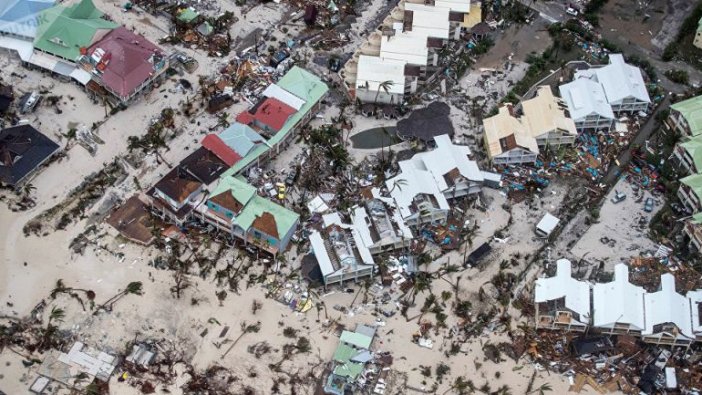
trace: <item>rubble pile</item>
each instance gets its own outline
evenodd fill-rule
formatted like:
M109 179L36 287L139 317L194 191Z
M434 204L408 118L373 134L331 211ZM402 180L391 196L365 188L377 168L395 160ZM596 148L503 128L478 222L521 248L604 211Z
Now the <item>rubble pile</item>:
M691 349L679 348L673 350L645 344L632 336L625 335L611 336L584 336L579 334L556 331L537 331L529 343L526 353L534 363L537 370L547 370L557 372L567 377L571 384L570 391L579 392L587 385L601 394L619 391L627 394L652 393L664 390L679 390L683 393L699 393L702 368L697 362L702 358L702 353Z

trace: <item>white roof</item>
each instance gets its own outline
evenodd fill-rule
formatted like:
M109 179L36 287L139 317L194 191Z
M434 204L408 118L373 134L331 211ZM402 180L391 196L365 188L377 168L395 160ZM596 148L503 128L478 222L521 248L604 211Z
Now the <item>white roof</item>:
M380 58L398 61L415 65L427 65L428 53L427 42L427 36L413 32L406 32L397 34L393 36L381 36L381 43Z
M434 6L436 7L449 8L451 11L456 12L466 13L470 12L470 7L471 5L470 0L436 0Z
M399 164L401 169L401 173L394 177L386 181L386 186L391 192L390 194L395 201L398 209L403 218L407 218L413 215L411 207L414 199L417 195L424 194L433 195L437 202L440 209L447 210L450 208L446 199L443 194L439 189L432 175L429 171L419 169L410 163L410 161L401 161ZM394 187L395 181L404 180L404 183L399 183Z
M380 192L380 188L375 187L371 189L373 197L385 203L393 208L392 213L392 217L394 221L398 228L401 237L413 239L413 235L411 230L406 224L402 216L401 212L397 209L396 202L393 198L389 198L381 196Z
M362 234L363 227L358 227L353 224L348 224L343 222L338 212L323 215L323 222L325 227L333 225L337 225L342 228L350 230L355 243L355 247L361 258L361 262L356 262L360 264L374 265L374 261L369 249L363 240L365 240ZM366 232L369 229L365 228Z
M413 12L411 33L419 33L425 37L431 37L445 39L449 39L449 29L450 25L449 18L449 9L445 8L429 6L422 4L405 3L405 10Z
M305 100L298 97L287 91L275 84L270 84L263 92L263 96L270 98L274 98L280 101L293 108L297 111L305 104Z
M560 220L556 217L547 212L535 227L540 230L547 234L547 235L551 233L557 226Z
M566 259L561 259L557 261L557 269L556 276L548 278L540 278L535 281L535 303L541 303L565 297L565 306L569 309L579 314L582 323L587 323L587 320L590 315L590 292L589 285L584 282L571 278L571 262Z
M326 277L327 276L335 271L332 264L331 260L326 250L322 236L318 231L314 230L309 237L310 243L316 259L320 268L322 275Z
M20 57L24 61L29 61L32 55L33 50L33 46L32 42L19 39L7 36L0 35L0 48L17 51Z
M629 281L628 268L625 264L619 263L614 267L614 279L612 282L595 284L593 287L593 316L594 326L601 327L613 327L615 323L629 324L637 329L641 330L645 327L644 316L644 298L645 290L641 287L633 285Z
M378 91L380 84L386 81L391 81L392 83L388 88L388 93L397 94L404 94L405 80L404 70L406 62L399 60L364 55L360 55L358 62L356 88L362 88L371 91ZM381 92L384 89L380 88Z
M353 209L352 222L355 228L357 229L360 236L361 240L365 246L370 246L374 244L372 238L370 231L369 226L372 226L371 222L364 207L358 206Z
M309 202L307 204L308 210L312 213L323 213L329 210L329 207L319 195L318 195Z
M692 324L692 331L699 335L702 335L702 317L700 314L700 309L699 305L702 304L702 288L697 290L688 292L686 295L690 303L691 310Z
M609 104L619 104L624 98L633 97L640 101L651 103L642 75L641 70L637 67L627 64L621 54L609 54L610 64L599 68L578 71L575 75L576 78L582 77L593 78L601 84L603 88Z
M596 114L602 117L610 119L614 119L614 115L605 95L602 85L588 78L576 78L573 82L559 86L559 91L562 99L566 102L571 118L577 122L589 115Z
M449 136L447 134L433 137L437 147L433 150L416 154L411 159L405 162L413 163L418 168L424 170L428 170L432 175L439 188L442 192L449 188L444 177L444 176L456 167L464 178L477 182L482 182L484 179L482 174L476 163L468 158L471 152L469 147L461 145L454 145Z
M653 328L655 325L667 323L674 323L680 330L678 337L685 337L689 338L693 337L692 331L689 299L676 292L675 287L675 278L671 273L661 274L661 287L659 291L652 293L647 293L644 295L645 309L645 327L641 334L646 335L654 335Z

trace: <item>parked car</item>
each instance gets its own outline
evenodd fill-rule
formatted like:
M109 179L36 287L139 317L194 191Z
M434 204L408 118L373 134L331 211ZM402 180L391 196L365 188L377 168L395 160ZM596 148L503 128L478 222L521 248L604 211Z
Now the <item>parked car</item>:
M624 200L626 199L626 194L623 193L616 190L615 189L615 194L611 199L611 201L615 204L619 203Z
M295 169L292 169L288 174L285 180L285 184L288 186L292 186L294 183L296 179L297 173Z
M644 211L647 212L652 212L654 207L654 202L653 198L650 197L646 199L644 205Z
M282 50L277 51L270 59L269 65L272 67L276 67L282 62L290 56L290 55L286 50L282 49Z
M566 13L572 16L576 16L576 18L579 14L579 11L575 8L571 6L570 6L566 8Z

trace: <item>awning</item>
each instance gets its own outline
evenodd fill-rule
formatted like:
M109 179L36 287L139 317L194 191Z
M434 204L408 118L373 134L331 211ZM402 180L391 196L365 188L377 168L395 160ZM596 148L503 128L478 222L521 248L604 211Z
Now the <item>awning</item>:
M14 38L7 36L0 35L0 48L4 48L10 50L18 52L19 56L23 61L27 61L31 58L33 50L33 45L31 42Z
M92 78L91 79L91 74L84 70L76 67L71 73L70 76L75 80L82 84L82 85L86 85Z
M55 66L58 62L55 58L48 56L40 52L34 52L31 56L27 61L32 64L46 70L53 71Z

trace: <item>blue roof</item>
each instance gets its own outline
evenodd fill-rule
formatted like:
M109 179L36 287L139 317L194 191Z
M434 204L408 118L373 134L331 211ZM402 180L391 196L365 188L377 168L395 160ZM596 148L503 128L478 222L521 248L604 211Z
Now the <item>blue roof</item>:
M246 157L253 148L259 144L265 144L266 140L259 134L247 125L235 122L228 128L221 132L218 136L226 145L237 153L242 157Z
M36 32L36 28L40 21L40 12L53 6L55 2L54 0L10 0L0 2L0 27L0 31L8 33L33 38Z

